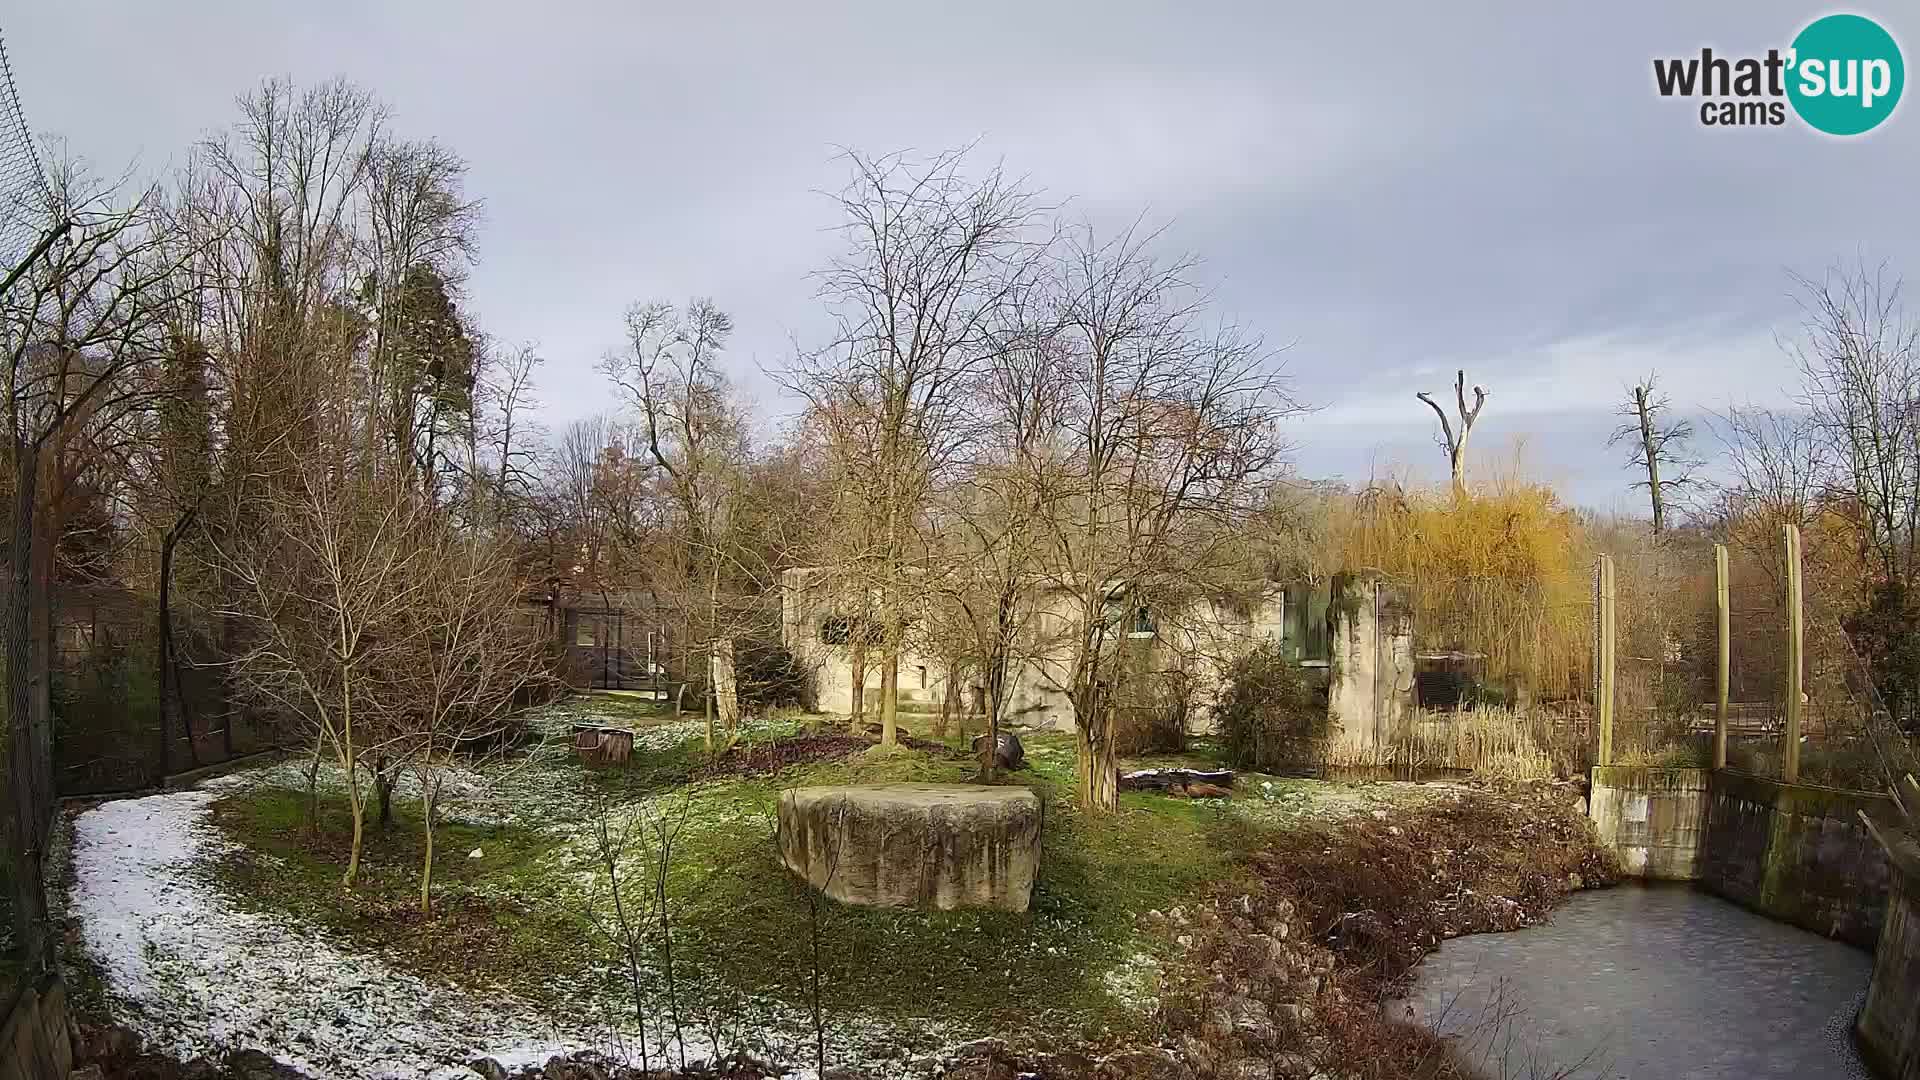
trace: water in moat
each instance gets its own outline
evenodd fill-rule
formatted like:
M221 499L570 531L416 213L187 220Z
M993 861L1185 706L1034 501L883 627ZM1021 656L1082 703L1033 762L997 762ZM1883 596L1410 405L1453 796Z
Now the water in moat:
M1456 1039L1463 1056L1491 1078L1545 1078L1793 1077L1797 1080L1867 1077L1849 1034L1852 1021L1864 998L1873 958L1861 950L1761 917L1707 893L1680 886L1624 886L1576 895L1544 925L1504 934L1477 935L1449 941L1423 962L1408 1002L1412 1018Z

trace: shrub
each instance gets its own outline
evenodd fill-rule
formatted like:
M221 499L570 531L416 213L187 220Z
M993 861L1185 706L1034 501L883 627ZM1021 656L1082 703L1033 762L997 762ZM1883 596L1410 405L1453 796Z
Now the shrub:
M1263 643L1231 664L1214 711L1231 760L1240 766L1267 771L1318 764L1327 730L1327 712L1304 670L1287 658L1276 643Z
M757 711L773 708L807 708L813 704L812 678L789 649L779 644L750 639L741 641L736 651L735 672L742 709Z
M1123 703L1116 709L1115 742L1117 753L1126 756L1154 753L1178 753L1185 750L1188 720L1192 712L1193 680L1189 673L1178 670L1145 672L1125 681Z

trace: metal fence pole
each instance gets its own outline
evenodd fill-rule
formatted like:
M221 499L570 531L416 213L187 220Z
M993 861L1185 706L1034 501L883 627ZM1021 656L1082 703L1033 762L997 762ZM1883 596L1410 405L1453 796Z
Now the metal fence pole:
M1804 644L1801 539L1797 526L1788 523L1784 526L1788 613L1787 632L1787 649L1786 724L1782 779L1788 783L1797 782L1799 775L1803 698Z
M1599 738L1598 761L1601 766L1611 765L1613 752L1615 689L1615 579L1613 559L1603 554L1599 559L1597 597L1598 606L1596 684L1596 704L1599 721Z
M1717 633L1716 718L1713 748L1713 769L1727 768L1730 671L1730 596L1728 550L1724 544L1715 544L1714 549L1716 576Z

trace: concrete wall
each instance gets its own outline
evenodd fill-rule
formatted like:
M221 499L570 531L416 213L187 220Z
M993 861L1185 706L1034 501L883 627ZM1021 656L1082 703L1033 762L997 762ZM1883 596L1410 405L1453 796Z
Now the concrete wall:
M1594 768L1589 814L1602 841L1617 853L1631 876L1698 882L1710 891L1768 917L1871 949L1886 918L1892 867L1878 842L1859 820L1860 811L1889 824L1897 814L1886 796L1806 785L1793 785L1728 771L1611 766Z
M1615 851L1626 874L1660 880L1696 881L1700 876L1703 843L1708 820L1710 771L1699 769L1665 769L1615 766L1594 768L1588 811L1602 843Z
M1707 889L1769 917L1871 949L1886 917L1891 865L1880 845L1858 818L1863 811L1881 821L1897 816L1888 796L1807 785L1793 785L1724 770L1713 775L1701 881Z
M1343 576L1336 579L1331 607L1333 623L1329 707L1328 764L1338 767L1387 764L1394 736L1408 729L1411 717L1415 666L1412 644L1412 610L1400 594L1376 581Z
M1211 729L1210 710L1228 664L1262 639L1279 640L1287 633L1285 590L1275 586L1245 610L1206 598L1177 611L1153 611L1153 631L1138 638L1117 635L1109 640L1115 651L1144 649L1153 670L1183 670L1193 677L1194 705L1189 726L1196 733ZM1081 599L1071 592L1038 582L1022 598L1022 621L1006 692L1005 717L1011 723L1066 730L1074 728L1074 714L1068 690ZM853 696L850 646L820 640L824 622L841 612L844 600L834 592L832 577L820 568L796 568L782 573L782 640L800 664L813 674L818 709L835 713L850 713ZM938 702L944 696L947 671L943 661L903 649L900 682L903 700ZM869 647L865 688L877 692L881 679L879 649ZM958 699L969 704L986 689L978 672L968 672Z
M1886 916L1878 944L1871 987L1855 1027L1861 1052L1876 1074L1886 1080L1920 1080L1920 849L1911 836L1902 836L1888 853L1894 870Z
M69 1034L67 1005L64 984L57 976L36 985L23 988L4 1024L0 1024L0 1080L66 1080L72 1067L72 1048Z

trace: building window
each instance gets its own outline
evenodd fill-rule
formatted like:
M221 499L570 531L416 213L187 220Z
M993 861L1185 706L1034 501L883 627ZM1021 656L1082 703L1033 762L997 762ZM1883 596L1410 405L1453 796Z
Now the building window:
M1149 607L1141 605L1134 608L1128 628L1128 636L1136 638L1149 638L1155 636L1157 627Z
M856 619L844 616L829 616L820 623L818 634L821 643L839 645L850 644L855 638ZM866 623L858 635L867 646L878 645L884 641L884 629L877 623Z

